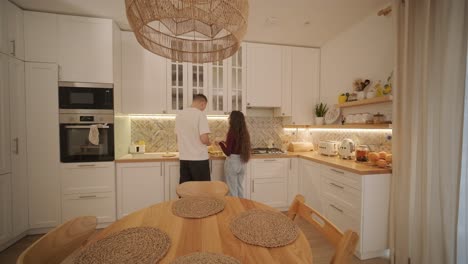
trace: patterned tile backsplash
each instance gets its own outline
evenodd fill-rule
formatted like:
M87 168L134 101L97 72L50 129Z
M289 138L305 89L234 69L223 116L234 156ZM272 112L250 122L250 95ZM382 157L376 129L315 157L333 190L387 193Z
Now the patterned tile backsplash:
M364 144L368 145L372 151L383 151L391 152L391 130L385 130L370 131L366 130L335 130L329 129L323 130L309 129L283 129L282 124L282 119L273 117L246 117L247 124L250 134L253 147L265 147L270 143L285 150L290 141L303 141L312 142L316 147L320 140L335 140L340 141L345 138L350 138L358 144ZM141 117L131 117L131 142L135 142L140 140L144 140L146 144L146 152L152 152L177 151L176 137L175 132L175 119L168 119ZM227 119L208 119L211 132L210 137L211 140L224 140L228 129L228 123Z

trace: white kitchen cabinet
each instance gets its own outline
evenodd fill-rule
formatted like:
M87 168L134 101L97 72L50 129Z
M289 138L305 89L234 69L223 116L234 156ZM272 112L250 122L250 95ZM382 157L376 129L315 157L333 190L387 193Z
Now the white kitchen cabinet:
M40 63L26 63L25 72L27 136L27 151L29 187L29 228L43 228L54 227L60 223L60 201L59 166L60 157L59 148L59 127L58 104L58 72L56 64Z
M0 176L0 245L1 245L11 239L13 235L12 230L11 213L12 215L11 192L11 174L4 174Z
M319 71L320 53L319 49L311 48L287 47L290 49L291 59L290 81L291 85L291 117L285 119L285 124L299 124L304 125L313 124L314 120L314 109L315 105L318 101L319 91ZM289 73L288 69L285 73Z
M136 211L155 204L163 202L165 199L165 178L163 174L163 163L159 162L142 162L138 163L121 163L117 164L117 214L119 219L127 215Z
M222 115L227 114L228 110L228 60L221 61L215 62L209 64L209 73L208 77L209 83L209 89L208 104L207 106L208 110L208 114L218 115Z
M326 217L343 232L350 229L358 233L360 239L356 248L355 255L361 259L367 259L386 255L388 247L388 220L390 184L390 174L365 175L359 175L352 173L323 164L318 164L312 161L302 159L300 163L300 191L304 196L307 204L318 211Z
M166 63L166 59L148 51L139 44L132 32L121 32L122 46L122 113L131 114L161 114L166 112Z
M316 210L323 215L324 212L322 203L321 184L321 176L320 165L312 161L302 159L300 160L299 171L300 178L299 183L299 193L303 195L305 199L305 203Z
M292 48L287 46L282 46L282 76L281 99L281 106L274 109L274 115L280 117L290 117L292 114L292 79L291 81L292 75L292 59L291 52Z
M272 45L252 43L247 43L247 107L281 107L282 79L282 47L277 45Z
M7 4L8 0L0 0L0 53L8 54L9 50L8 41L8 37L7 12Z
M0 54L0 116L0 175L12 172L11 171L10 130L10 111L9 82L8 84L9 76L9 56L2 54Z
M43 62L58 63L58 16L55 14L39 12L24 11L24 27L25 49L25 60L31 62Z
M58 61L60 69L59 80L66 81L104 83L113 83L113 22L109 19L102 19L62 15L58 15Z
M296 195L300 193L299 188L300 188L299 167L299 162L300 162L299 158L289 158L288 161L289 165L288 170L288 204L291 205Z
M11 109L10 113L11 117L11 141L11 160L12 182L12 211L13 235L17 236L26 231L29 227L28 218L28 188L27 165L26 130L26 112L25 77L25 63L13 58L9 58L9 81Z
M164 176L166 180L165 200L169 200L178 199L178 196L176 192L176 189L179 184L180 178L180 163L179 161L176 161L172 162L164 162Z
M8 34L9 50L9 54L17 59L24 60L24 29L23 10L18 7L12 3L8 1L6 5L7 9L7 18Z
M116 217L115 192L115 167L114 162L87 162L85 163L61 163L60 168L60 176L62 199L61 208L62 216L61 218L63 223L75 217L86 215L93 215L97 217L98 224L102 226L111 222L115 221Z
M214 181L221 181L226 182L226 180L224 172L224 164L225 160L210 160L210 170L211 180Z
M228 112L236 110L237 111L242 111L245 115L246 111L246 93L247 89L246 66L247 62L246 51L246 44L242 44L238 51L232 56L227 60L228 64L227 70L228 83L227 87L228 87L227 99L228 107L227 106Z
M176 113L188 106L188 87L187 83L188 77L187 71L188 63L167 60L167 68L166 72L167 76L166 78L167 82L167 86L166 105L169 113L175 114Z
M191 106L193 99L194 94L204 94L208 98L210 96L208 92L209 87L208 86L209 83L208 70L210 64L206 63L187 63L187 90L188 88L187 97L187 106ZM210 104L213 103L208 99L208 103L207 108L204 112L210 112L211 110Z
M250 178L251 182L250 191L251 199L257 201L261 202L273 207L280 208L286 208L289 206L288 201L288 175L289 159L279 158L277 159L255 159L250 162L251 177Z

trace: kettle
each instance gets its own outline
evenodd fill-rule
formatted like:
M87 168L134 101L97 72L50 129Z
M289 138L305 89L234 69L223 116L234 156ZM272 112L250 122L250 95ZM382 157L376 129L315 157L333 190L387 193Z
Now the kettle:
M355 143L350 139L344 139L341 143L341 144L339 148L339 154L342 159L353 159L355 154Z

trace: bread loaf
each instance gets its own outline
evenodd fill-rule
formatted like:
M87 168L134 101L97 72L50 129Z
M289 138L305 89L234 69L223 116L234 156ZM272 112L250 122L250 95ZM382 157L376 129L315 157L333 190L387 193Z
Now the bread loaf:
M312 151L313 149L313 144L309 142L291 142L288 147L288 151L293 152L303 152Z

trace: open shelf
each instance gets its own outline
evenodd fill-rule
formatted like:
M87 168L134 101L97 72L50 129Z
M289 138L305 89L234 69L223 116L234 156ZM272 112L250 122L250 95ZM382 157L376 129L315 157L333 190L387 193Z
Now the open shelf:
M388 124L384 123L386 124L346 124L342 125L338 124L330 125L288 125L282 127L284 128L307 128L316 129L314 128L323 129L390 129L392 128L392 124Z
M347 102L341 104L337 104L336 106L342 108L358 106L373 104L389 102L392 102L393 98L393 96L391 95L386 95L388 96L374 97L376 98L365 99L357 101Z

